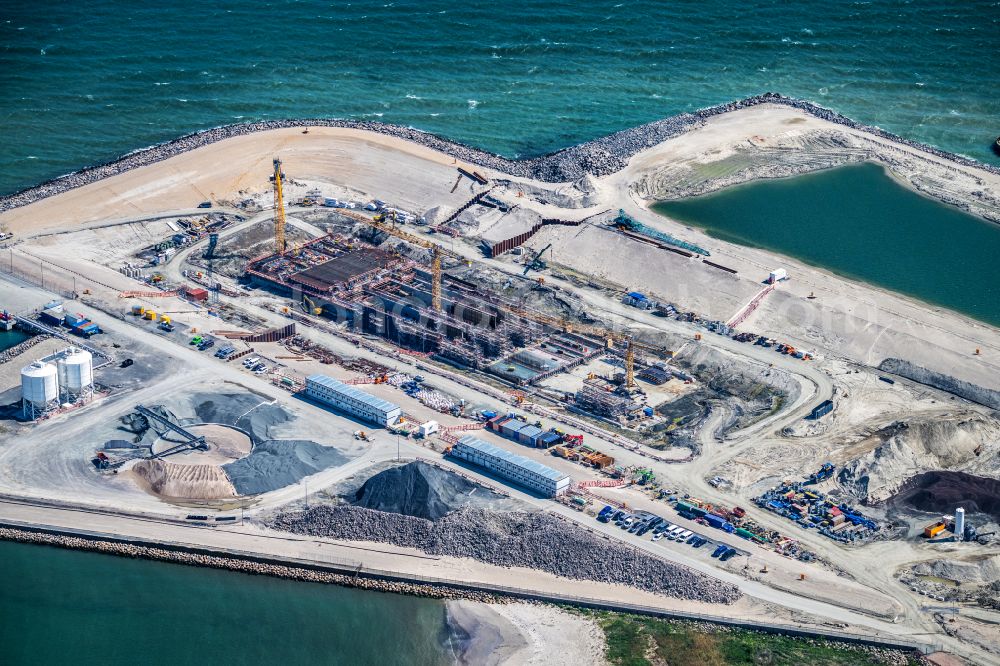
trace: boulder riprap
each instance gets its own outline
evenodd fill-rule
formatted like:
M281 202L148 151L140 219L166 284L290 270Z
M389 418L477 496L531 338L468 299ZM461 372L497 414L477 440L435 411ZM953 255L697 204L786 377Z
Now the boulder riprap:
M436 521L353 506L318 506L305 511L280 514L270 521L271 528L289 532L353 541L372 541L417 548L429 554L469 558L504 567L523 567L541 570L567 578L622 584L677 598L725 604L733 603L741 597L738 588L616 541L606 540L577 525L544 512L499 512L473 508L465 508L451 513Z

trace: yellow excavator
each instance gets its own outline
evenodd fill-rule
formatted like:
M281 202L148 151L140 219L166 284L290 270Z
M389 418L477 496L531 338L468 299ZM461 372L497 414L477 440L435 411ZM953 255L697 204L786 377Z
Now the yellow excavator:
M311 315L318 316L322 314L322 308L316 306L314 301L309 297L303 293L302 300L302 304L304 311Z

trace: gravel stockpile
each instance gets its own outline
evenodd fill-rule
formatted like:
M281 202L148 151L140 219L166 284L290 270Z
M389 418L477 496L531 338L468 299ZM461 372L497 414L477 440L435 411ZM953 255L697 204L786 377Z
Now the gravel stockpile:
M421 461L417 461L381 472L369 478L354 495L354 503L358 506L379 511L397 513L432 520L437 520L471 502L499 499L499 495L462 477Z
M240 495L254 495L279 489L297 483L305 477L325 469L343 464L349 459L336 449L307 440L268 440L255 445L251 455L221 467L225 472Z
M864 125L811 102L790 98L774 93L764 94L671 117L629 129L586 143L533 159L515 161L412 128L382 123L341 119L317 119L277 120L224 126L199 132L129 154L109 163L87 168L5 197L0 198L0 211L11 209L136 168L159 162L175 155L231 137L280 128L329 126L366 130L405 139L447 154L458 159L515 176L533 178L549 182L574 182L586 175L604 176L622 169L630 158L642 150L701 125L708 117L762 104L780 104L796 108L824 120L865 132L874 136L909 146L962 165L1000 173L1000 168L899 137L876 127Z
M623 584L677 598L728 604L741 598L738 588L616 542L599 538L578 526L545 513L504 513L468 508L449 514L437 521L352 506L318 506L303 512L281 514L270 521L270 526L283 531L355 541L372 541L417 548L429 554L469 558L504 567L525 567L544 571L568 578Z
M927 512L940 512L942 507L948 507L949 512L958 507L964 508L968 514L986 513L994 520L1000 522L1000 479L985 477L959 472L941 470L922 473L912 477L907 481L896 495L889 500L890 505L901 506Z

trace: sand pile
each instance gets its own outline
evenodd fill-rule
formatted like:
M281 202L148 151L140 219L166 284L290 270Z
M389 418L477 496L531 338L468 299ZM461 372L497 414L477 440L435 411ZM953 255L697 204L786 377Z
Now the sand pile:
M734 603L741 595L737 587L640 551L622 543L601 538L575 524L543 512L499 512L470 508L458 510L436 521L353 506L324 506L306 511L280 514L270 521L270 526L283 531L355 541L372 541L417 548L429 554L469 558L504 567L523 567L541 570L568 578L623 584L673 597L717 603Z
M474 502L495 500L502 497L488 489L457 475L420 461L416 461L405 465L384 471L369 478L354 495L354 503L359 506L380 511L398 513L431 520L438 520L453 511Z
M880 502L888 499L898 491L908 477L932 470L948 470L961 467L971 472L979 468L987 469L992 459L995 467L995 453L1000 435L1000 421L975 413L961 413L956 415L935 416L928 419L894 423L872 435L877 439L870 452L845 465L837 479L854 495L869 502Z
M209 464L220 465L240 459L251 453L252 445L250 437L239 430L220 424L205 424L185 427L192 435L204 437L209 450L188 450L170 454L167 458L171 463L181 465L202 465ZM154 454L161 454L187 440L175 433L169 432L153 443L151 450Z
M161 497L176 499L222 499L236 496L236 489L219 466L205 464L193 465L180 465L157 459L139 461L130 469L152 493Z
M921 562L912 568L914 574L926 576L932 576L962 583L969 583L979 585L989 584L1000 579L1000 555L993 555L973 560L961 561L946 559Z
M328 468L342 464L349 459L337 450L308 440L267 440L256 445L252 453L248 456L222 467L235 488L242 495L253 495L272 491L299 482L305 477Z

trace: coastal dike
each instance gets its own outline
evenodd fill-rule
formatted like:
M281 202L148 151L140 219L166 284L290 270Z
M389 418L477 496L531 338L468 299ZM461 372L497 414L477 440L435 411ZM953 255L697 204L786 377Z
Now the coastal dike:
M283 128L334 127L374 132L405 140L441 152L459 160L495 170L514 177L529 178L551 183L573 182L585 176L606 176L622 170L634 155L657 144L702 126L711 117L764 104L776 104L798 109L817 118L915 149L961 166L976 168L1000 175L1000 168L907 139L873 126L865 125L809 101L792 98L775 93L765 93L689 113L684 113L628 129L546 155L526 160L512 160L410 127L374 122L339 119L291 119L227 125L193 133L168 142L135 151L108 163L88 167L7 196L0 198L0 212L16 208L128 171L159 162L188 151L234 137Z
M432 581L408 580L390 573L340 565L266 556L247 552L207 548L129 538L108 534L0 522L0 540L93 552L117 556L213 568L301 581L339 585L367 590L446 600L465 600L496 604L529 601L551 603L664 618L707 623L793 637L818 638L911 653L931 653L936 646L881 639L862 635L808 628L752 623L701 614L664 610L635 605L615 604L575 597L547 595L487 585L473 586L436 580Z

